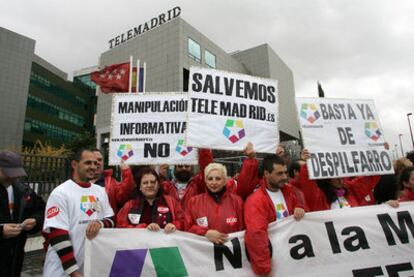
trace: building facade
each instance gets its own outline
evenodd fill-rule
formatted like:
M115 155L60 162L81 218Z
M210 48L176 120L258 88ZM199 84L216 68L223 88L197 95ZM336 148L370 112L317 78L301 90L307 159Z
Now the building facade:
M0 104L0 127L3 133L0 137L0 149L20 150L22 146L33 146L37 140L50 145L57 146L68 143L78 136L86 132L94 132L93 122L95 101L95 89L81 83L68 81L67 74L35 54L35 44L34 40L0 27L0 93L2 100Z
M5 149L19 150L22 144L24 123L25 119L26 106L28 95L29 81L35 46L35 41L31 39L6 29L0 27L0 95L1 99L0 104L0 129L3 133L0 137L0 150Z
M202 66L278 80L280 97L280 127L282 140L297 139L299 135L294 102L295 92L292 72L277 54L266 44L242 51L229 54L181 18L174 19L123 43L101 54L99 62L100 67L129 61L131 55L135 58L146 62L146 92L188 91L188 79L190 66ZM98 147L102 147L108 141L111 121L111 114L112 96L99 93L98 98L96 126Z

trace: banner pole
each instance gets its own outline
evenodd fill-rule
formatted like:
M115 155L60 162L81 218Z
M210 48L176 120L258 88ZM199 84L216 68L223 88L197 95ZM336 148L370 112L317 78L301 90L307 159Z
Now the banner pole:
M143 67L143 91L141 92L145 93L146 85L145 86L146 82L146 62L144 62Z
M140 61L141 60L137 59L137 66L136 81L136 93L139 93L140 92L139 89L140 72Z
M129 87L128 92L131 93L132 91L132 79L133 63L133 56L130 56L130 63L129 78Z

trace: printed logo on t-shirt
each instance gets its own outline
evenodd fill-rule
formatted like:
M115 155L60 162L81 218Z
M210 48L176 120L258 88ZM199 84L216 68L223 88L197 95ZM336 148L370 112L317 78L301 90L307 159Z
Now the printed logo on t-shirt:
M235 217L228 217L226 220L226 224L230 225L231 226L235 225L237 222L237 218Z
M339 208L343 208L350 207L350 205L346 199L345 197L338 197L339 207Z
M128 216L129 221L133 224L139 224L140 220L141 214L135 214L129 213Z
M283 203L280 203L276 205L276 209L277 219L279 219L287 217L289 215L288 211L285 207Z
M59 214L60 210L57 206L54 206L50 207L47 211L47 218L51 218L57 216Z
M96 211L98 211L98 213L101 209L101 207L98 199L93 195L83 195L85 196L81 196L81 198L80 209L89 216L90 216Z
M208 221L207 217L200 217L202 218L197 218L196 220L197 224L201 227L206 227L207 229L208 225Z
M157 209L158 212L161 213L168 213L169 212L169 208L165 206L159 206Z

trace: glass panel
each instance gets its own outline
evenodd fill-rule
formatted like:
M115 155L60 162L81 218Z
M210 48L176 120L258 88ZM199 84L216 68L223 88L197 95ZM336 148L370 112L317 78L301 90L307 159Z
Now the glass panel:
M207 50L205 50L205 62L208 66L212 68L216 68L216 56Z
M199 62L201 62L201 48L199 44L190 38L188 38L188 53L190 57Z

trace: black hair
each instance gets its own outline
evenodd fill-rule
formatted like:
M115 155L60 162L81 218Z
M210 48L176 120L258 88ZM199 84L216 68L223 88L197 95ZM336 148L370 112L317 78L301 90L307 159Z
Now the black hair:
M273 171L273 165L275 164L284 166L286 164L283 158L275 154L270 154L272 155L267 155L263 160L263 171L266 171L270 173Z
M318 186L323 192L325 195L325 196L329 203L331 203L337 200L338 198L334 188L331 184L331 179L317 179L316 182Z
M292 161L289 166L288 169L289 176L290 178L294 178L294 172L297 171L299 172L301 167L300 163L298 162L301 161L305 161L301 159L295 159L297 160Z
M81 162L80 161L82 157L82 154L86 151L92 152L93 151L88 148L80 148L76 150L71 157L71 161Z
M406 154L406 158L409 159L414 165L414 151L411 151Z
M404 182L409 182L410 176L411 178L411 174L414 170L414 167L407 167L402 170L400 175L399 178L398 185L400 190L403 190L404 188Z
M90 151L94 152L98 152L102 155L103 155L102 151L98 148L91 148Z
M374 189L373 193L377 204L385 203L389 200L396 199L397 185L397 176L394 174L388 174L386 175L381 175L379 182L377 184Z

